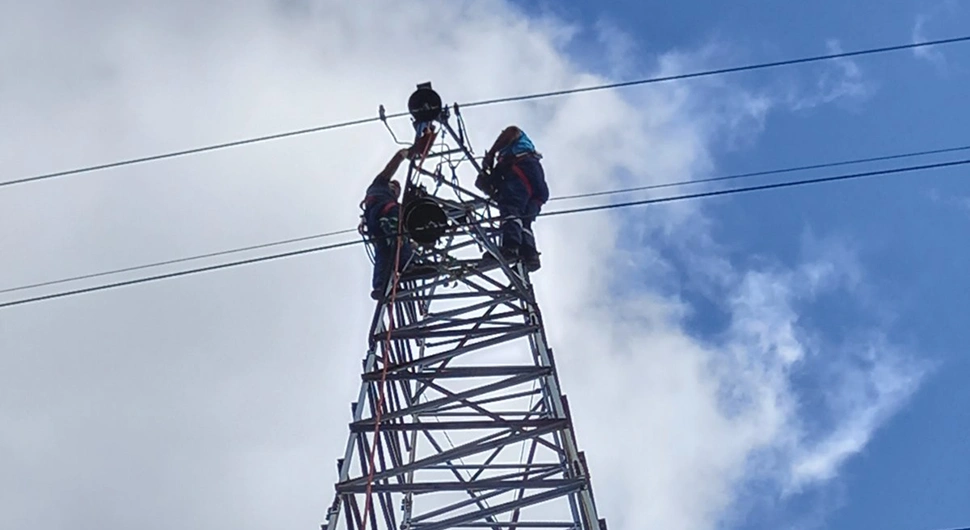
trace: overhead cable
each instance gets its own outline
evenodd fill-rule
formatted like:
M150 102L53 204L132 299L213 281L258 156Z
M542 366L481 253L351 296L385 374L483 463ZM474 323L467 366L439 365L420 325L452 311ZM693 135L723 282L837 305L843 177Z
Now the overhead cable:
M724 68L613 83L475 101L459 104L463 107L474 107L511 102L531 100L588 92L711 76L852 57L877 54L970 41L970 35L966 36L866 49ZM130 165L178 157L301 135L371 123L382 119L380 116L353 120L274 134L137 158L20 178L0 183L0 188L15 185ZM407 116L409 112L397 112L383 117L389 119Z
M470 107L510 102L515 102L595 91L621 88L640 85L712 76L814 62L867 55L871 55L937 45L951 44L970 40L970 36L960 37L866 49L847 52L843 52L740 66L658 77L569 89L516 96L498 98L463 104L462 107Z
M970 150L970 145L956 147L917 151L906 153L839 161L737 174L693 180L680 181L635 187L552 197L549 202L612 195L695 184L739 179L758 176L765 176L832 167L939 154ZM81 275L8 288L0 290L0 294L3 294L123 273L174 264L262 249L356 232L356 228L322 233L196 255L100 272Z
M834 176L758 185L740 188L733 188L673 196L647 199L643 200L558 210L550 212L540 213L538 217L563 215L587 212L608 210L642 205L655 204L720 196L755 191L759 191L839 181L859 179L869 177L949 167L970 164L970 159L898 168L894 168Z
M116 288L161 280L244 265L268 261L340 248L362 243L362 240L351 240L333 244L252 258L231 262L139 278L108 284L104 284L90 287L58 292L35 297L7 302L0 304L0 308L8 307L46 300Z
M882 156L831 162L760 171L683 181L670 182L618 189L559 196L550 198L549 202L628 193L697 184L741 179L762 176L775 175L787 173L883 161L956 152L970 150L970 145L963 146L913 152Z
M638 206L704 198L756 191L801 186L820 183L850 180L876 176L944 168L970 164L970 158L954 161L879 170L760 185L741 188L735 188L649 199L560 210L542 213L540 217L560 216L586 212L601 211ZM363 244L363 240L352 240L334 244L208 266L79 289L54 293L0 303L0 309L46 300L166 279L278 259L347 247L358 244Z
M0 290L1 294L70 282L141 270L160 266L169 265L202 259L216 257L248 251L261 249L288 244L356 232L355 228L336 231L260 244L180 258L100 272L70 277Z

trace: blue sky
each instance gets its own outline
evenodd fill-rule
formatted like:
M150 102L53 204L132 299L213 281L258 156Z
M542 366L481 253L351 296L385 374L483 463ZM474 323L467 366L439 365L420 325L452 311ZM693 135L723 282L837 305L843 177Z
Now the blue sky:
M732 262L745 263L767 254L791 266L801 258L806 240L835 238L852 248L864 272L872 303L852 307L821 297L799 310L828 336L841 337L859 323L882 323L890 338L937 366L910 401L877 432L862 453L848 460L835 481L778 502L761 499L742 523L731 523L732 529L757 530L811 522L833 529L879 528L886 530L949 528L970 525L970 384L970 364L966 351L970 336L964 317L970 308L970 275L966 275L970 254L961 243L970 225L970 184L965 180L966 168L957 168L751 194L706 202L717 242L730 249ZM550 13L578 23L607 23L634 38L628 59L646 73L657 54L675 49L698 50L713 40L730 46L734 62L717 67L826 53L828 40L836 39L844 51L909 42L918 22L926 39L962 36L970 19L970 5L942 1L772 2L721 3L640 1L519 3L532 13ZM856 63L868 94L863 98L795 111L769 111L762 131L752 144L719 146L712 175L727 174L970 144L965 125L970 120L965 91L970 81L970 46L958 45L934 49L943 55L943 65L905 52L861 58ZM832 65L809 65L729 76L730 83L762 91L784 81L811 82ZM683 294L697 311L691 325L696 334L716 337L725 317L717 301L690 287L689 278ZM582 33L572 45L575 55L596 69L595 35ZM821 374L805 373L798 390L808 400L825 380ZM961 153L952 156L912 159L864 167L871 169L967 157ZM858 166L784 177L816 176L863 170Z

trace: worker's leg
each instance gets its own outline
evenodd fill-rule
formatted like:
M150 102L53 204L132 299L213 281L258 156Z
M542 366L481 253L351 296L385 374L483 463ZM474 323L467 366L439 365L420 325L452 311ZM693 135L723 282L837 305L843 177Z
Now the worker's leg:
M535 237L532 228L534 222L541 210L541 204L531 199L526 206L523 217L523 232L521 252L524 256L537 254L537 247Z
M524 206L522 219L523 225L523 233L520 254L523 258L526 266L531 272L540 268L539 257L532 225L541 210L542 205L548 198L549 193L545 181L543 169L538 160L534 158L523 158L516 162L513 171L529 194L528 198Z
M375 244L375 262L372 281L372 296L376 299L384 295L389 281L391 279L395 261L398 261L398 271L404 270L412 256L413 252L407 240L403 239L399 258L397 255L397 237L390 238L390 243L379 246Z
M398 239L397 226L398 220L395 215L387 215L379 219L381 229L378 233L374 242L375 254L375 263L372 281L372 297L378 298L384 294L396 261L398 265L398 271L403 270L411 258L413 252L407 239L402 237L401 242L400 256L398 256Z
M527 205L523 219L523 236L520 254L526 267L529 272L533 272L537 270L541 267L540 261L532 225L541 210L541 204L534 200L530 200Z
M375 259L372 280L373 298L376 291L378 297L384 293L390 273L393 256L390 254L394 251L385 243L379 240L374 242L374 249Z
M529 195L525 183L512 171L498 186L499 190L498 206L502 217L501 228L501 247L503 254L509 257L516 257L522 244L524 218Z

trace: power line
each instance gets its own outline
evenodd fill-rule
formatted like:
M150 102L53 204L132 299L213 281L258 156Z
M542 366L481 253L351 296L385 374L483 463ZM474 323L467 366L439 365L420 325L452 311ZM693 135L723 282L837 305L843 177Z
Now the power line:
M511 102L530 100L640 85L696 78L763 69L865 55L869 55L970 41L970 35L960 37L843 52L703 71L590 86L554 91L475 101L459 105L467 108ZM283 138L371 123L380 120L380 117L371 117L268 135L160 154L21 178L0 183L0 188L15 185L130 165L189 155ZM385 116L389 119L407 116L409 112L399 112Z
M957 147L944 148L881 156L839 161L730 175L694 180L689 180L628 188L554 197L550 201L585 198L688 185L698 183L712 182L788 173L800 171L906 158L936 154L951 153L970 149L970 145ZM356 232L356 228L346 229L231 249L116 269L112 270L57 279L0 290L0 294L3 294L94 278L174 264L274 247L299 242Z
M17 300L0 304L0 308L8 307L69 296L127 286L211 271L244 265L335 249L361 243L361 240L352 240L323 246L276 254L193 269L190 269L152 276L68 291L64 291L26 299Z
M970 145L956 147L928 150L898 154L808 165L779 169L767 170L700 179L685 181L680 181L626 188L561 196L550 198L549 202L618 194L658 189L688 185L740 179L761 176L772 175L857 164L923 156L956 152L970 150Z
M174 264L237 253L246 251L262 249L277 246L349 233L356 232L356 228L343 230L295 238L279 241L208 253L158 262L122 268L96 273L81 275L0 290L1 294L54 285L80 280L89 279L161 266Z
M955 161L888 169L834 176L760 185L741 188L735 188L697 193L627 202L559 210L540 214L539 216L553 216L614 209L643 205L688 200L755 191L759 191L829 182L858 179L867 177L941 168L970 164L970 159L964 159Z
M970 164L970 159L888 169L792 181L739 188L727 189L626 202L552 211L540 214L545 217L615 209L642 205L655 204L765 190L799 186L811 184L849 180L882 175L894 174L956 166ZM362 244L363 240L354 240L334 244L214 265L96 286L0 303L0 309L35 302L149 282L255 263Z
M462 105L464 107L470 107L528 100L633 86L679 80L719 75L813 62L866 55L870 55L923 47L956 43L970 40L970 36L952 38L875 48L792 59L690 73L622 82L517 96L490 99Z
M0 182L0 187L4 187L77 174L172 158L272 140L294 136L364 124L380 120L379 116L372 118L365 118L326 125L228 142L149 156L90 166L69 170L43 174L4 182ZM407 112L388 115L388 119L407 115Z

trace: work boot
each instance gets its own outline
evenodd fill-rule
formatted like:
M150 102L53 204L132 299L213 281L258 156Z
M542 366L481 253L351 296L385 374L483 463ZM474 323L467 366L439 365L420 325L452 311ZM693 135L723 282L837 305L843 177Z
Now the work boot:
M520 253L523 259L523 263L529 273L534 272L540 268L541 264L539 258L540 253L533 247L527 245L523 245L520 250Z
M523 258L523 262L528 272L534 272L541 268L541 264L538 253L534 253L526 256Z
M428 264L414 264L406 269L401 273L400 278L402 281L418 279L424 277L429 277L434 275L437 273L437 269L434 265Z
M511 263L517 260L519 256L517 249L506 247L500 247L499 252L505 260ZM481 258L481 266L488 266L497 263L497 260L490 252L486 251Z
M371 298L376 301L379 301L382 297L383 296L383 292L379 289L373 289L370 294Z

